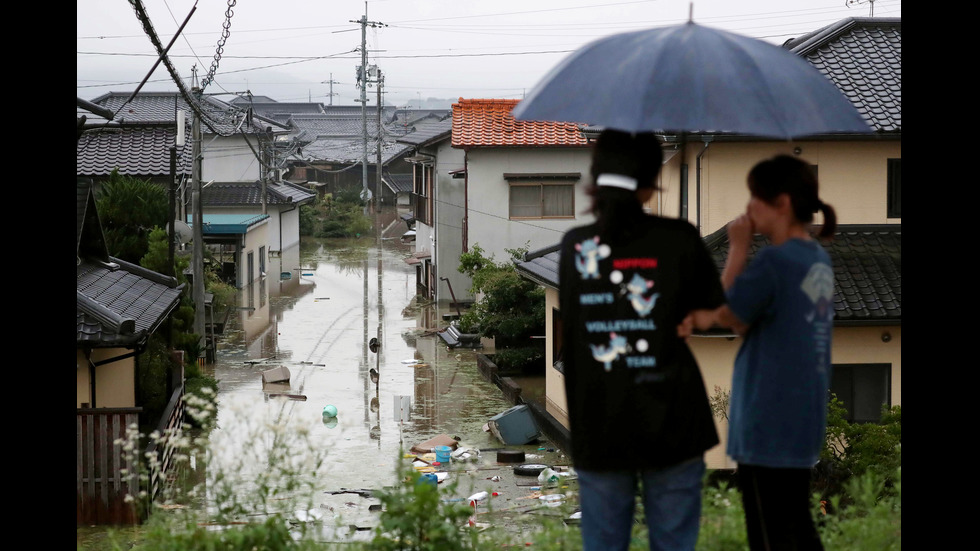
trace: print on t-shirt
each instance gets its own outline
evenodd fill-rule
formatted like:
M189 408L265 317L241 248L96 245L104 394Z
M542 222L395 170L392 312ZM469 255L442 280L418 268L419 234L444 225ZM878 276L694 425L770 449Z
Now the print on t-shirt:
M611 246L602 243L597 235L575 244L575 266L583 280L607 278L612 287L618 291L596 291L580 293L578 297L579 304L590 308L591 313L585 324L586 331L598 337L603 334L602 342L589 343L592 357L603 366L604 371L611 371L614 363L619 362L629 368L656 368L658 350L654 350L646 336L657 329L653 314L661 292L651 292L655 284L652 276L659 265L656 257L637 257L611 258L612 270L605 276L601 273L600 262L612 256ZM615 315L611 318L606 316L618 310L607 307L624 300L635 313L636 317Z
M650 314L660 294L654 293L648 297L643 296L654 286L653 280L647 280L638 273L635 273L630 281L624 285L624 293L639 316L644 317Z
M575 245L576 253L575 265L577 269L582 275L582 279L598 279L600 276L599 271L598 262L611 254L609 245L599 245L599 237L596 236L591 239L587 239Z
M615 333L610 333L610 338L608 346L591 344L590 345L594 359L604 364L604 369L609 372L612 368L612 362L616 360L620 354L625 354L628 350L628 346L626 337Z

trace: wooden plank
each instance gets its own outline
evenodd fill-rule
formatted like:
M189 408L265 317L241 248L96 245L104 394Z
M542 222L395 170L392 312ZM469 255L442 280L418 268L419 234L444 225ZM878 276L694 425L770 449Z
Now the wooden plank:
M109 421L108 416L99 416L97 436L98 462L97 470L101 480L99 493L103 506L108 504L108 486L106 479L108 471L107 458L105 443L107 437Z

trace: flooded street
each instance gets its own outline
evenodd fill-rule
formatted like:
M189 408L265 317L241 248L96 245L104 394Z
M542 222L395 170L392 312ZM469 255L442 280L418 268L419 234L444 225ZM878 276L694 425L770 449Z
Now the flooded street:
M414 249L397 238L406 228L400 220L386 225L386 239L303 239L299 250L271 260L266 278L241 292L240 305L229 311L222 334L218 336L213 375L219 381L217 427L211 434L211 450L217 462L207 469L225 468L246 479L268 462L257 450L291 441L288 458L299 461L303 454L320 454L325 462L308 481L316 488L315 509L323 516L324 538L331 541L367 539L378 520L377 500L349 490L374 490L397 484L396 466L411 468L411 460L402 457L411 447L443 434L459 439L459 447L481 449L480 458L440 468L459 481L458 495L465 497L482 490L500 491L495 510L504 511L537 502L526 498L537 479L515 480L512 465L497 463L497 452L506 446L483 427L490 418L513 407L495 385L483 379L476 365L476 352L492 353L492 349L448 349L435 331L446 328L445 312L416 300L416 269L404 261ZM527 463L567 464L565 457L543 438L536 442L505 449L525 451ZM304 439L276 438L264 432L271 423L285 423ZM289 371L289 381L263 382L263 373L283 366ZM336 417L323 415L326 406L336 408ZM520 519L504 516L494 521L512 523ZM379 345L375 354L369 343L374 338Z

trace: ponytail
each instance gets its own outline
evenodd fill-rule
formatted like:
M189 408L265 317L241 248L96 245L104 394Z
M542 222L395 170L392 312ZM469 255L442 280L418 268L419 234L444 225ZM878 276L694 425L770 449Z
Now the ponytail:
M748 176L748 185L752 195L768 203L772 204L780 194L786 193L790 199L794 217L799 223L810 224L813 220L813 212L823 212L824 222L817 237L828 239L833 238L837 225L837 218L834 208L819 199L819 185L816 175L810 165L800 159L786 155L778 155L754 166Z
M818 199L818 208L823 214L823 218L824 222L817 235L821 239L831 240L836 232L837 222L836 212L832 206L823 202Z

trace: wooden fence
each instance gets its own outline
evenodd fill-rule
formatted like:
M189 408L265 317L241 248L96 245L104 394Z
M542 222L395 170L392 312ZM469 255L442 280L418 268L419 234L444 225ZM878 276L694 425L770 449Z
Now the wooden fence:
M156 431L165 436L160 442L151 442L143 452L127 453L122 446L115 443L117 439L127 440L127 427L138 425L141 408L89 408L76 410L76 460L77 472L76 495L76 524L138 524L144 520L135 502L126 503L126 495L137 495L141 489L137 472L146 465L137 465L134 461L143 460L144 452L157 453L161 468L151 475L149 489L154 499L172 470L174 448L171 439L166 437L181 429L183 420L183 385L175 389Z
M77 471L76 494L76 524L135 524L140 522L137 510L132 503L126 503L125 498L132 488L138 488L137 467L133 460L134 454L128 454L114 441L127 438L127 427L137 425L141 408L106 408L102 409L76 409L76 463Z

